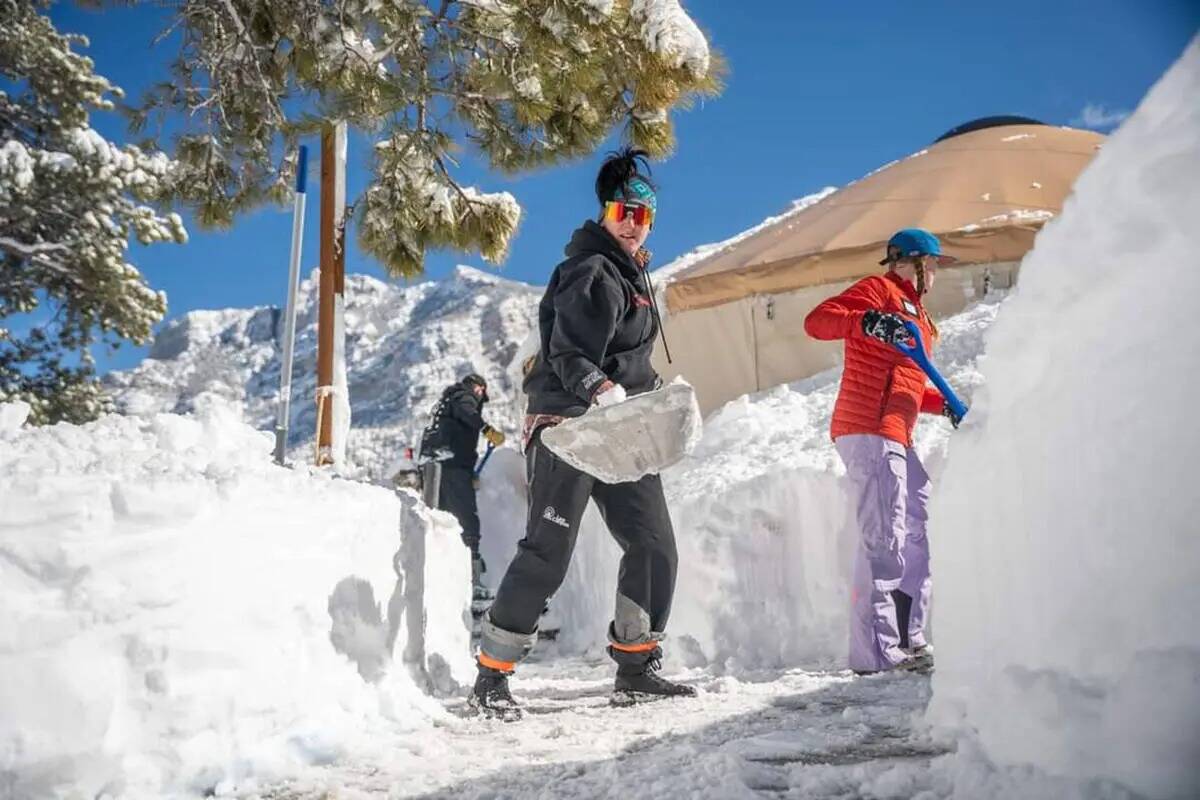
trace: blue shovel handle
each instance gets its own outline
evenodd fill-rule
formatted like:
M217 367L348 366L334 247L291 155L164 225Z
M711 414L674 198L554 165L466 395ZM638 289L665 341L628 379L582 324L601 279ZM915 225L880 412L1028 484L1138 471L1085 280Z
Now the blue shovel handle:
M484 455L477 466L474 471L474 476L478 477L495 449L494 445L489 441Z
M960 420L966 415L968 408L957 396L928 357L925 351L920 330L914 322L905 320L905 326L914 341L912 345L898 344L894 345L899 351L914 361L926 374L941 394L948 406Z

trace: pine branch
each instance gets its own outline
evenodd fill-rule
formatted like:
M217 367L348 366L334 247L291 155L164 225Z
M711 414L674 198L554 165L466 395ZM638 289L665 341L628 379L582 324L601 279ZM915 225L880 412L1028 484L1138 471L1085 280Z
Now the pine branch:
M274 92L262 71L255 53L256 47L250 37L234 5L232 0L222 0L223 4L227 10L236 29L238 35L244 42L248 50L248 54L264 91L264 95L270 102L270 110L276 121L280 122L284 121L284 114L278 104Z

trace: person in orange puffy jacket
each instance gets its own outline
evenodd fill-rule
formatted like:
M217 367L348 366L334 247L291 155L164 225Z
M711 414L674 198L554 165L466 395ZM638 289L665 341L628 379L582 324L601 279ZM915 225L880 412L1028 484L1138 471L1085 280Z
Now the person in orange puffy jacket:
M927 353L938 336L937 328L921 301L932 286L939 266L955 260L943 254L938 239L929 232L916 228L900 230L890 239L882 265L889 267L885 274L867 277L817 306L805 320L806 333L819 340L845 340L844 372L832 420L831 435L848 472L861 539L855 559L849 661L854 672L869 673L898 668L923 670L932 667L932 650L923 631L929 608L931 585L926 527L930 480L912 445L912 432L919 412L943 414L957 427L958 420L935 389L927 386L923 370L894 346L912 340L905 322L917 324Z

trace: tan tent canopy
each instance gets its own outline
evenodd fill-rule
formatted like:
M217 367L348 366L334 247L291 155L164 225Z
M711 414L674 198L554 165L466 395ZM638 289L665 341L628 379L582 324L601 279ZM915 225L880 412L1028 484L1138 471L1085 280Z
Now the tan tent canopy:
M889 236L900 228L922 227L940 236L946 251L966 264L1020 261L1043 222L1058 213L1078 174L1091 159L1105 137L1088 131L1032 124L989 127L946 138L921 151L877 171L809 207L676 274L666 293L671 312L709 307L754 294L778 293L856 278L875 272Z
M1042 225L1060 212L1075 180L1105 138L1093 132L1048 126L1020 118L987 118L957 128L926 149L883 168L809 206L787 214L670 275L666 290L666 329L675 363L668 365L656 350L655 365L666 379L681 374L695 386L701 407L706 413L743 394L801 379L836 365L841 358L841 343L813 341L803 330L803 319L817 303L866 275L879 273L887 239L900 228L921 227L938 234L946 251L961 260L959 266L942 269L925 305L937 317L955 313L992 290L1013 286L1022 259Z

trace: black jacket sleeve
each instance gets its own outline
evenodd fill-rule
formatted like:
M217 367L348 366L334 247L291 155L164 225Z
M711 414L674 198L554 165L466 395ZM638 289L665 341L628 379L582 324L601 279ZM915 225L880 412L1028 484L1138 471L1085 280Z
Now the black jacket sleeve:
M483 404L467 390L463 390L454 393L449 399L448 406L450 412L454 417L468 426L477 433L483 428L485 424L481 414Z
M603 257L593 256L578 263L564 266L553 300L555 315L549 342L548 361L565 388L589 404L606 377L600 366L613 336L625 302L624 295L608 273Z

